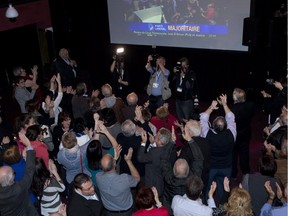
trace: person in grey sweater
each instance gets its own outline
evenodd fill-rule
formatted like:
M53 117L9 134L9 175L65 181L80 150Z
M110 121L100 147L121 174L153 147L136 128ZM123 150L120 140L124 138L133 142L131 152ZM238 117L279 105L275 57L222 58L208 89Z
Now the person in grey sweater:
M21 113L27 113L27 111L25 105L27 101L33 99L35 95L36 90L38 87L38 85L32 86L31 89L32 89L31 92L25 87L25 82L24 78L19 76L20 77L16 77L15 82L16 84L14 96L18 103L20 107Z

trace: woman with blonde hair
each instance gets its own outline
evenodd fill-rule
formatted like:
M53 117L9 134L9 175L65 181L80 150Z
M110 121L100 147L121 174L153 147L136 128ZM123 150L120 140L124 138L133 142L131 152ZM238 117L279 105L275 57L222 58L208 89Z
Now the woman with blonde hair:
M251 201L251 198L249 194L245 189L238 187L234 188L233 188L230 195L228 199L228 202L224 204L224 208L227 216L251 216L255 215L253 213Z
M243 188L241 184L239 184L239 187L236 187L231 190L231 194L230 191L229 181L228 177L225 177L223 182L224 188L224 193L221 201L220 202L219 208L214 209L213 211L213 215L216 216L254 216L253 210L251 202L251 198L249 192Z

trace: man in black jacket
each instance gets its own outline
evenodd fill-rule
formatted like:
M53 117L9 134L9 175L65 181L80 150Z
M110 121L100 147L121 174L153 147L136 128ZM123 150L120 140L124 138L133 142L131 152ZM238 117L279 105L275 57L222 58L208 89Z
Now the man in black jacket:
M190 169L191 174L199 176L202 180L204 184L203 191L203 195L207 188L210 165L210 146L206 138L200 137L201 133L201 127L199 121L194 120L190 120L186 122L182 136L187 143L182 147L179 157L184 159L188 162ZM202 197L202 201L206 202L205 197Z
M186 192L186 181L189 175L189 166L186 160L182 158L177 159L172 167L170 160L170 156L174 153L172 152L176 152L176 145L172 143L169 143L168 145L164 147L164 152L161 157L161 173L163 177L164 181L164 187L163 204L169 211L171 216L172 215L173 215L171 207L172 200L175 195L184 195Z
M69 51L65 48L61 48L59 52L59 57L56 58L53 62L51 66L51 72L54 74L60 73L61 79L61 83L63 87L65 87L72 86L74 89L76 86L76 79L79 75L79 72L76 61L69 58Z
M71 216L77 216L81 215L90 216L99 216L103 215L103 207L102 203L100 199L100 195L96 193L93 183L91 179L87 174L83 173L78 173L74 178L73 183L74 189L68 203L68 215Z
M246 101L246 93L243 89L235 88L233 92L233 99L234 103L231 107L231 111L235 114L235 120L237 127L237 135L235 145L233 151L232 177L233 178L237 178L238 168L237 170L238 164L238 158L239 160L239 164L243 175L250 173L250 169L249 146L250 142L252 133L251 124L254 114L255 110L255 106L253 102Z

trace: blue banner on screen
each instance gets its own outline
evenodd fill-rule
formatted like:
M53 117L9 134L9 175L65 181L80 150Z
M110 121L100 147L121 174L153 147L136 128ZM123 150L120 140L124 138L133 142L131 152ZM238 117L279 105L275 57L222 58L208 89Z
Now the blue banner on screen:
M174 32L190 33L211 34L227 34L228 32L228 27L225 25L206 25L202 24L198 25L190 24L191 25L175 24L160 24L148 23L150 24L144 23L136 23L131 25L127 28L131 31L138 31L159 32L167 32L165 33Z

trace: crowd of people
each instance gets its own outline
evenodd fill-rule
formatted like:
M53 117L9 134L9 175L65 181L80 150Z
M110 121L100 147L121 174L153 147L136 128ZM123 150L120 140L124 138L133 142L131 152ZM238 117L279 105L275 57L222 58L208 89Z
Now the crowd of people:
M52 64L51 69L54 73L47 85L40 87L37 83L37 66L32 68L32 74L28 75L21 67L15 69L15 86L14 97L19 105L20 115L15 117L15 129L11 132L0 119L0 137L1 141L0 156L0 215L48 215L73 216L83 215L128 216L155 215L159 216L212 215L224 216L255 215L286 215L288 194L287 177L287 126L288 122L287 97L287 79L272 83L279 91L275 97L262 90L265 101L263 108L273 116L268 124L264 129L263 147L259 161L259 173L250 173L249 145L253 131L251 123L256 109L254 103L246 100L246 91L235 87L231 105L227 94L222 94L213 100L209 106L195 113L194 99L198 92L196 73L191 69L188 57L179 58L179 64L172 69L172 79L164 57L149 55L145 67L151 75L147 87L147 100L140 104L139 95L130 88L129 76L124 64L114 59L110 69L114 83L105 83L98 89L89 89L84 81L77 81L78 70L76 61L70 59L68 49L62 48L57 59ZM171 109L167 101L173 95L175 99L175 114ZM240 177L241 184L232 187L231 182Z

